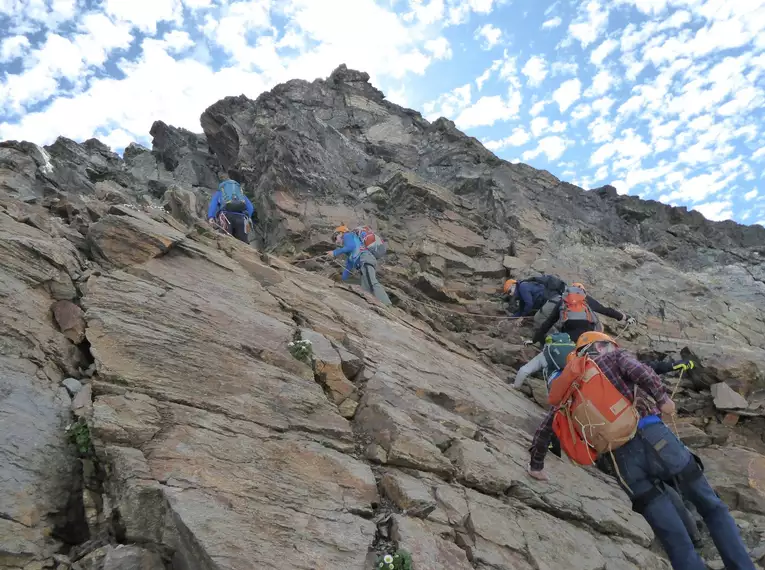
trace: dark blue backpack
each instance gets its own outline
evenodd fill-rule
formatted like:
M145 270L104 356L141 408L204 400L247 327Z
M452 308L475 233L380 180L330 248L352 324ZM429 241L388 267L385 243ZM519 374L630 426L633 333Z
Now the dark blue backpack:
M548 374L557 371L563 370L566 365L568 355L575 350L576 346L567 333L555 333L547 337L543 349Z
M244 212L247 208L243 192L239 183L233 180L225 180L219 184L218 189L221 193L221 209L225 211L234 212Z

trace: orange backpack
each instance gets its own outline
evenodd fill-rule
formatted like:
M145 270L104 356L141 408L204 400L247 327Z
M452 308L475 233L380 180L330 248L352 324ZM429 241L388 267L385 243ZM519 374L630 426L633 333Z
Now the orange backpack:
M589 355L583 355L572 358L558 377L551 383L548 402L557 409L553 419L553 431L560 440L561 448L575 462L582 465L592 465L600 453L609 452L619 448L633 438L637 430L639 416L634 406L609 380Z
M561 299L561 323L571 320L584 320L593 323L598 322L586 302L587 294L582 288L571 286L566 288Z

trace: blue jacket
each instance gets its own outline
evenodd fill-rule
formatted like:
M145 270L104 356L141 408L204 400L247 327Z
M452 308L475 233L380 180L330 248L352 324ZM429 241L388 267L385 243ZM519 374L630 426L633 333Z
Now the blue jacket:
M527 316L536 308L540 307L544 304L545 298L545 286L539 283L528 281L521 281L516 288L514 296L519 299L519 309L511 316L516 317Z
M354 232L348 232L343 234L343 246L332 251L334 257L345 254L346 256L346 265L342 275L342 280L347 280L351 271L358 268L360 255L363 248L360 240Z
M209 204L207 216L208 219L217 217L221 210L222 205L221 200L222 192L219 190L213 194ZM246 204L246 210L249 217L253 216L255 210L253 205L247 196L243 196Z

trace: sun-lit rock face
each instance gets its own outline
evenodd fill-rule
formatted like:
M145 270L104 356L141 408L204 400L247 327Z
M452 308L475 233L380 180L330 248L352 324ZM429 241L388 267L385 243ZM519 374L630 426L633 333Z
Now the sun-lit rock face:
M683 378L677 390L679 435L704 458L709 478L730 506L755 557L765 532L765 453L763 408L765 345L765 229L709 222L697 214L616 194L610 186L587 192L530 167L505 163L444 119L432 122L388 102L363 73L340 67L327 80L287 82L255 100L226 98L202 113L203 135L155 122L153 150L131 145L120 158L95 139L79 144L62 138L47 148L12 141L0 144L0 425L6 435L0 449L0 568L38 567L119 569L369 568L376 554L398 545L412 552L416 569L669 568L652 546L652 532L611 478L551 457L547 484L526 477L528 443L545 410L523 392L508 389L506 379L535 352L519 342L531 334L531 325L506 320L494 297L504 279L549 271L586 284L593 297L638 318L633 328L603 319L625 346L652 358L692 356L704 366ZM340 267L320 260L293 263L328 251L331 229L339 224L371 223L390 244L379 275L395 303L388 309L333 277ZM208 199L223 172L241 181L259 213L253 248L214 233L202 222ZM532 379L530 392L540 401L540 384Z

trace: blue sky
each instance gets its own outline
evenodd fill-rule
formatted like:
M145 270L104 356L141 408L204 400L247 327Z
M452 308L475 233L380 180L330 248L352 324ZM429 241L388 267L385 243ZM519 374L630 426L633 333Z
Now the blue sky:
M79 141L96 136L120 152L131 140L149 144L148 129L155 119L199 132L200 112L223 96L243 93L252 98L282 81L325 77L340 63L366 71L392 101L420 111L430 120L444 115L506 160L526 162L586 188L612 183L618 191L696 209L709 218L765 224L765 0L403 0L0 0L0 139L23 139L46 145L61 134Z

